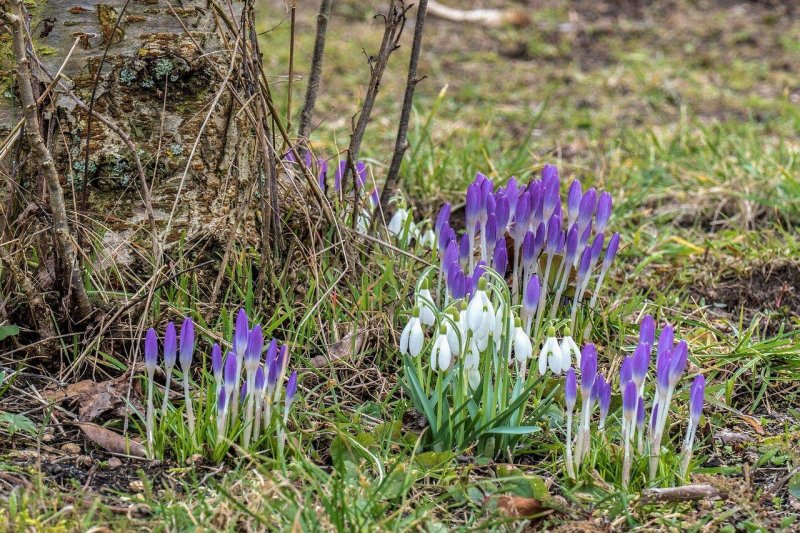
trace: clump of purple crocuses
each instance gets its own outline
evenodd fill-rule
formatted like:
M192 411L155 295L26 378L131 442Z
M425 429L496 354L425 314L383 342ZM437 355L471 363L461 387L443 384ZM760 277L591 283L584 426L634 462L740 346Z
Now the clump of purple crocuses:
M675 342L673 326L664 324L656 345L655 386L650 413L651 422L645 436L645 408L646 382L655 340L655 320L647 314L640 324L639 341L632 355L624 357L620 367L618 384L622 403L620 435L622 454L622 486L627 487L630 481L632 460L635 453L648 458L650 483L656 480L662 452L662 441L666 430L671 402L677 386L684 374L688 358L688 344L684 341ZM597 370L597 350L591 343L583 347L580 369L580 388L582 404L575 441L571 439L573 412L577 400L578 382L574 370L570 369L565 380L565 413L566 425L565 459L567 476L574 479L591 447L590 435L592 413L595 403L599 406L600 415L597 427L599 434L605 436L606 420L611 398L611 385ZM693 444L704 402L705 382L703 375L698 375L692 384L689 396L689 422L681 453L680 478L685 479L691 458ZM635 440L638 434L638 446Z
M283 450L285 435L284 430L297 388L297 372L293 371L287 380L289 358L287 345L281 345L273 338L266 347L261 324L253 324L251 329L246 311L241 310L237 313L230 350L224 358L221 344L213 343L211 350L211 367L213 379L202 379L200 384L209 388L207 394L215 400L216 436L210 447L229 444L238 439L243 449L249 450L262 441L262 435L273 431L277 436L279 450ZM164 369L166 376L162 409L158 418L165 420L169 409L169 386L177 354L180 366L184 397L185 423L195 450L203 443L204 431L199 434L190 384L195 341L194 322L187 316L181 326L179 336L173 323L168 323L163 338ZM157 419L153 406L154 375L158 364L158 335L152 328L147 331L144 342L145 364L147 375L147 409L145 421L149 453L154 456L154 432ZM282 411L282 420L277 420L272 414L278 406Z

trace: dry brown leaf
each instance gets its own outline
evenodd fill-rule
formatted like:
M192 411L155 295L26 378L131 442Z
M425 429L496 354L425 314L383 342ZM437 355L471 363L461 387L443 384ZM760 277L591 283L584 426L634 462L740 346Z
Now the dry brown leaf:
M126 373L116 378L98 383L92 380L85 380L69 385L66 389L54 391L45 391L45 397L50 401L68 401L72 404L77 403L79 412L79 421L93 421L109 411L119 416L124 416L130 408L143 411L143 407L139 401L133 394L130 398L130 405L127 400L130 374Z
M323 355L316 356L311 359L311 364L316 368L323 367L332 362L339 360L349 360L362 351L367 336L361 331L349 333L334 343L329 347L327 356Z
M88 422L77 422L76 425L83 431L87 438L106 450L110 452L129 455L142 458L146 457L146 450L144 445L140 442L116 433L101 426Z
M507 516L520 518L527 517L538 514L546 510L546 509L540 500L534 498L524 497L513 495L501 495L497 497L497 510L501 513Z
M765 435L765 432L760 422L754 417L744 414L740 413L739 415L742 420L746 423L759 435Z

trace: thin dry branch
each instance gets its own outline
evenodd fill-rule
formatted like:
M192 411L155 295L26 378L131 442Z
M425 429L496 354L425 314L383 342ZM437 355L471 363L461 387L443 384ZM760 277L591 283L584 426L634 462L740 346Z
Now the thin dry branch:
M17 61L17 80L25 121L25 132L31 148L31 156L42 171L47 185L53 220L53 229L63 271L69 278L67 292L72 301L71 311L77 322L82 321L91 314L92 308L83 283L75 242L70 234L63 192L58 173L51 155L45 144L41 134L38 111L31 81L30 63L27 52L26 32L24 25L28 15L21 0L10 0L13 13L4 9L4 17L11 30L14 54Z
M454 22L463 23L474 23L490 27L497 27L505 25L509 25L519 27L524 27L530 25L531 20L529 16L521 11L513 9L485 9L463 10L449 7L433 0L430 0L429 11L431 15Z
M321 78L327 30L327 26L330 14L332 0L322 0L320 4L320 9L317 18L315 41L309 77L306 92L304 104L301 114L298 132L301 143L306 143L311 130L311 122Z
M358 115L358 119L351 135L351 140L347 152L347 161L341 185L343 192L350 176L355 176L355 165L358 160L361 145L381 83L383 74L387 65L391 53L399 47L399 40L405 25L407 11L410 7L406 7L402 0L390 0L388 13L383 15L385 28L381 45L377 56L369 59L371 71L371 76L362 107ZM354 179L354 198L352 220L352 227L355 227L359 203L359 193Z
M656 502L669 502L684 501L704 499L716 499L720 497L720 493L712 486L708 484L696 484L676 487L646 489L642 491L642 496L643 500L649 503Z
M400 169L405 152L408 146L407 135L416 84L421 80L417 78L418 64L422 41L422 37L426 18L428 0L420 0L418 7L413 40L409 63L407 80L394 151L385 183L382 189L378 205L375 206L371 219L370 230L374 228L375 222L379 215L381 206L386 205L388 201L394 194L396 190Z

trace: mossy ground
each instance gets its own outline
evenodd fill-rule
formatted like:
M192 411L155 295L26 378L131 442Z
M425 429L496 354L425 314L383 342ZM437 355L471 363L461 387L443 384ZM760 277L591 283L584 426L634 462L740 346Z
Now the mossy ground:
M601 500L561 486L553 443L545 439L533 455L537 461L510 472L507 465L477 464L468 457L415 457L406 431L417 423L396 395L398 361L389 329L407 291L413 262L397 259L378 265L383 277L353 285L353 296L337 294L340 304L326 302L298 334L307 360L322 353L354 323L367 334L366 349L353 358L307 373L298 458L283 472L270 463L242 462L230 469L169 463L154 467L130 461L109 475L105 455L96 451L83 465L74 457L58 458L57 443L76 438L77 433L56 431L48 444L15 436L0 463L2 492L8 495L0 516L14 530L113 528L166 530L319 527L351 530L538 527L584 530L629 528L746 531L791 529L800 510L797 445L800 428L800 346L800 242L796 234L800 215L800 83L795 75L800 45L800 23L792 3L669 0L664 2L535 0L492 3L528 10L531 27L488 29L428 18L414 118L401 187L418 218L429 217L443 200L458 201L477 169L500 181L512 175L525 178L549 162L559 166L561 173L614 193L614 228L622 232L624 246L606 305L610 326L597 334L607 342L618 324L630 326L643 307L675 325L692 346L691 371L703 370L709 382L709 406L701 428L697 481L709 481L726 493L724 501L657 505L618 495L612 486ZM373 16L384 2L334 2L313 140L318 153L331 156L347 147L350 122L363 96L369 72L365 56L377 50L382 26ZM411 37L408 30L386 73L362 150L379 182L389 165ZM282 2L263 1L260 10L264 62L276 96L286 106L289 25ZM306 74L312 45L316 5L299 6L295 73ZM512 517L497 495L507 493L541 496L558 495L536 519ZM340 435L351 435L375 454L339 463L342 454L353 453ZM44 466L24 452L37 442L49 454ZM294 80L295 121L305 82ZM288 302L312 303L302 294L285 296ZM372 459L381 463L385 476L379 480Z

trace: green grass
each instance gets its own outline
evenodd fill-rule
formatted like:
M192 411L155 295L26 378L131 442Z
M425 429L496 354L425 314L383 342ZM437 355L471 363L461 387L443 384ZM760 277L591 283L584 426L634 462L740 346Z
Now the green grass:
M414 285L425 264L383 247L361 270L343 262L335 233L324 235L327 246L294 248L294 260L310 266L304 271L280 263L268 273L265 296L255 295L257 250L237 250L227 268L217 313L209 313L208 267L194 270L192 249L177 254L176 277L159 289L139 324L130 324L126 342L143 326L191 314L205 345L232 332L232 315L242 305L269 328L264 333L290 341L293 365L302 368L302 391L292 414L286 464L269 456L231 459L221 470L209 465L187 465L183 457L155 466L134 462L113 473L98 459L96 468L117 482L56 481L50 472L9 452L0 459L1 480L24 480L12 490L2 485L0 524L10 531L65 531L104 525L116 530L150 528L157 531L271 529L359 531L462 528L520 529L530 522L510 515L498 497L508 494L545 500L551 510L532 520L536 527L591 525L701 530L705 525L751 531L789 528L796 517L796 492L766 493L768 487L800 464L794 436L800 427L798 321L791 294L800 290L796 279L774 279L757 307L748 298L762 289L751 283L751 273L799 263L800 155L796 84L782 65L797 53L799 25L755 4L742 13L720 8L711 15L683 1L675 12L653 7L654 26L617 25L613 32L583 17L579 34L560 32L559 25L569 20L569 2L559 1L533 14L534 30L463 28L430 18L421 71L429 77L420 84L401 189L417 220L432 216L442 200L462 201L464 188L478 170L501 182L513 175L525 179L548 162L558 164L563 180L573 176L614 193L613 228L623 234L623 247L607 291L603 315L592 318L603 367L620 358L643 310L672 322L692 347L689 372L707 374L709 406L699 431L694 459L696 481L711 481L729 494L724 501L654 505L620 492L612 480L620 466L614 445L592 458L597 473L571 486L560 469L561 410L545 412L541 431L523 441L513 466L457 453L425 451L411 404L400 383L403 362L395 347ZM346 147L350 122L369 75L360 50L375 51L381 35L369 8L347 2L334 8L318 119L325 119L312 140L328 156ZM363 150L377 181L384 177L389 161L408 50L407 40L391 61ZM99 379L124 370L137 349L94 345L79 358L78 339L64 339L66 362L79 373L94 369ZM266 72L282 77L288 69L287 22L263 35ZM297 70L304 73L313 35L311 6L299 10ZM272 28L281 18L274 3L262 5L261 29ZM726 445L717 438L722 430L747 434L753 442ZM34 436L16 433L20 448L43 446L44 427ZM673 421L685 420L687 386L679 389ZM521 41L530 60L508 59L501 51ZM332 350L345 356L315 367L311 360ZM140 282L129 273L114 272L118 286ZM680 445L683 422L674 425L671 445ZM277 78L273 91L285 99L285 79ZM786 299L775 302L779 284L788 283ZM671 31L680 16L688 31ZM303 82L297 82L294 102L301 101ZM734 285L734 297L718 289ZM93 289L104 285L87 274Z

